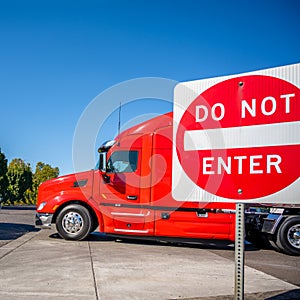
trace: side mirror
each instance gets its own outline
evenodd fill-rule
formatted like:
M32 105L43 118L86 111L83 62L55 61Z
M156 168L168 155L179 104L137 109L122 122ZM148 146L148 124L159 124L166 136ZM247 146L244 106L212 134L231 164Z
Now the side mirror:
M108 153L104 152L102 152L100 153L99 162L99 169L105 183L110 183L110 177L105 173L107 172L106 155Z
M106 152L102 152L101 154L100 152L99 163L99 169L101 173L105 174L107 169L106 162Z

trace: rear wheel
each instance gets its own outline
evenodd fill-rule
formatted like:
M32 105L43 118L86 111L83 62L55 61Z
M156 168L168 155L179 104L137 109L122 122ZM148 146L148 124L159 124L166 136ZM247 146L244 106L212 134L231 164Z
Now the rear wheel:
M291 255L300 255L300 217L296 216L291 216L286 219L280 227L277 234L275 243L279 250L284 253Z
M69 240L83 240L91 231L92 224L92 220L89 211L84 207L80 205L74 204L66 207L60 212L57 218L56 223L56 227L59 234L62 238Z

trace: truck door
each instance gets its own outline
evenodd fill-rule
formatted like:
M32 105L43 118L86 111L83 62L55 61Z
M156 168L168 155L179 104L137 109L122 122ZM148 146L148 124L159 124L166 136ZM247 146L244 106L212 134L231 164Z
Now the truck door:
M107 165L107 172L100 184L101 209L104 213L103 215L107 232L117 234L142 235L153 235L153 221L154 217L148 206L142 205L140 184L141 176L141 163L142 153L141 148L130 148L130 150L118 147L117 150L112 151L108 156Z
M160 236L168 236L186 238L190 238L213 239L217 238L222 239L228 239L232 233L232 225L234 222L232 218L232 214L226 213L218 213L216 212L230 211L226 208L232 208L225 204L221 203L217 204L213 204L178 201L172 197L172 126L155 130L153 137L153 141L152 180L153 184L151 194L151 202L155 211L155 235Z

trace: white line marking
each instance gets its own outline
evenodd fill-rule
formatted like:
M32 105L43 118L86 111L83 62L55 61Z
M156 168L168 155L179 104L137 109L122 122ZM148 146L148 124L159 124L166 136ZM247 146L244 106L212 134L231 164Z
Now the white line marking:
M255 148L254 147L280 146L289 145L300 145L300 121L293 122L279 123L236 127L201 130L192 130L184 132L184 150L187 151L203 150L226 149Z

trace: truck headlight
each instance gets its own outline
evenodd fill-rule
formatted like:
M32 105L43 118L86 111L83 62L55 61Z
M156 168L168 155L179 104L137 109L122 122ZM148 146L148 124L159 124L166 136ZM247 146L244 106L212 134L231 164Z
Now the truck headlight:
M38 206L37 211L38 211L43 209L47 203L48 202L43 202Z

